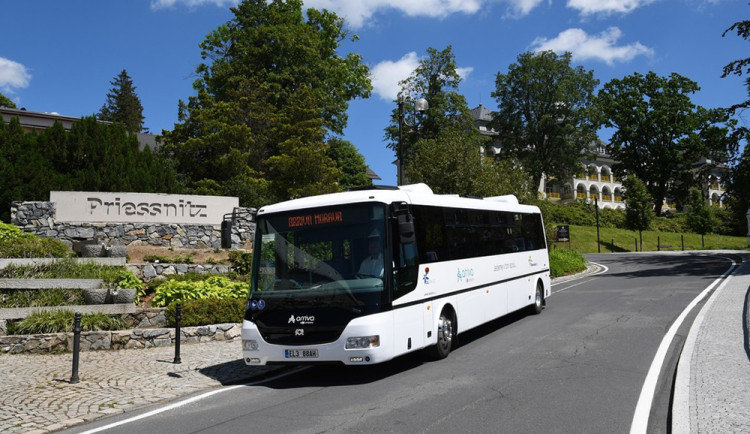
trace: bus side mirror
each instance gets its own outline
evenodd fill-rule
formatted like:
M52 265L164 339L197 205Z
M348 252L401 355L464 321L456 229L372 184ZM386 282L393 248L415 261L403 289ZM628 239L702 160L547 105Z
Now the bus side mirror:
M395 203L391 205L392 209L392 215L397 218L398 226L399 240L402 245L407 244L411 244L416 242L413 219L409 211L408 206L404 201L399 203Z
M400 241L401 244L410 244L416 242L415 233L414 223L411 219L407 220L407 216L399 216L398 221L398 226Z

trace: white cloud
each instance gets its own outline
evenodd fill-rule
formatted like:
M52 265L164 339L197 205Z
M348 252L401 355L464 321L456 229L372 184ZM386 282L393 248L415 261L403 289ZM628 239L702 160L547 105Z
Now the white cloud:
M349 26L359 28L367 24L376 13L391 10L397 10L411 17L422 16L420 17L443 18L453 14L460 13L471 15L478 12L492 3L506 3L515 16L525 16L535 7L545 0L306 0L304 6L319 9L324 8L335 12L346 19Z
M567 7L578 10L583 15L621 13L628 13L640 7L641 7L649 4L657 0L568 0Z
M1 57L0 58L0 89L7 93L12 93L14 88L26 88L31 80L31 76L23 65L14 61Z
M388 101L392 101L396 99L400 90L399 83L409 77L416 69L419 65L420 59L415 52L409 52L400 59L396 61L385 60L371 68L370 74L374 92L382 99ZM473 67L457 67L456 71L461 78L465 80L474 69Z
M492 3L506 3L509 10L508 16L521 17L527 15L537 6L545 0L304 0L303 8L327 9L346 19L348 25L353 28L360 28L366 25L376 13L391 10L396 10L410 17L420 17L443 18L456 13L475 14ZM238 4L239 0L151 0L151 8L155 10L174 7L178 5L184 5L190 8L211 4L221 7Z
M414 51L405 55L400 59L394 62L389 60L381 62L371 68L371 78L374 92L382 99L388 101L392 101L396 99L400 89L399 82L409 77L419 64L419 59Z
M167 8L171 8L178 4L184 4L189 8L193 8L207 4L212 4L219 7L224 7L237 4L239 0L151 0L151 7L153 10Z
M605 31L595 36L589 35L581 29L574 28L563 31L555 39L537 38L532 44L535 51L544 51L549 50L559 53L567 51L571 52L574 59L579 60L598 59L611 66L616 62L627 62L639 55L652 56L654 53L652 49L645 46L638 42L622 46L616 46L617 41L623 35L618 27L611 27Z

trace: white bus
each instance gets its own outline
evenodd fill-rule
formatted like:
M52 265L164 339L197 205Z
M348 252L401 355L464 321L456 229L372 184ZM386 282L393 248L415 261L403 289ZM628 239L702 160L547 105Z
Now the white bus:
M424 183L399 187L380 187L304 198L267 206L258 210L253 259L251 289L242 328L243 356L246 364L340 362L347 364L375 364L424 348L436 359L447 357L458 334L522 308L540 314L550 293L549 260L541 214L536 206L520 205L514 195L480 199L434 194Z

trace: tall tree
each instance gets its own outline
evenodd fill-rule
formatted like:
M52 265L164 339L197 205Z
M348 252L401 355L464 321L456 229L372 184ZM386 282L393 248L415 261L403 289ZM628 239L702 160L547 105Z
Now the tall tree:
M748 233L746 214L750 208L750 146L746 145L742 154L731 169L726 186L726 195L725 202L731 212L733 233L737 235L743 236Z
M457 194L483 197L514 194L524 201L533 198L536 190L532 188L531 180L519 166L510 160L497 160L484 157L479 151L483 143L482 137L454 127L441 130L436 138L420 139L415 145L415 150L406 168L406 174L411 182L423 182L430 186L434 192L442 194Z
M668 195L683 203L688 188L705 182L710 165L704 166L702 172L696 173L692 166L702 158L715 162L725 162L736 151L737 143L730 132L735 123L724 110L718 109L709 110L692 103L690 96L700 89L696 82L675 73L667 77L657 76L653 71L645 75L635 73L622 79L614 79L604 85L597 96L597 108L602 117L602 125L615 129L608 147L609 154L618 162L613 167L614 172L622 177L631 173L643 181L654 201L655 212L659 215L664 198Z
M344 21L334 13L324 10L308 9L304 20L301 0L245 0L231 10L235 18L210 33L201 45L203 60L211 63L199 65L196 71L200 77L193 85L198 90L205 90L218 101L230 101L235 87L247 85L258 86L268 93L268 102L277 109L289 104L294 92L303 85L308 86L319 105L320 116L326 129L340 134L346 125L348 101L361 97L369 97L371 90L368 67L362 63L360 54L351 53L343 58L336 53L341 43L351 36L344 28Z
M593 77L593 71L587 71L582 67L571 67L571 53L559 55L551 51L537 52L527 52L519 55L516 63L510 65L507 74L498 73L496 77L496 87L492 95L498 102L498 111L495 115L494 123L502 142L502 154L517 159L533 179L534 185L538 186L543 174L561 179L579 170L581 154L587 153L588 145L596 141L595 124L590 115L590 110L594 97L594 89L600 82Z
M732 75L741 76L746 73L750 73L750 57L739 59L731 62L723 68L722 78ZM723 32L722 37L726 36L729 33L736 32L736 35L746 40L750 39L750 20L742 20L735 23ZM750 99L746 99L745 101L734 105L728 109L733 113L739 109L744 109L750 107ZM745 78L746 85L750 90L750 77Z
M128 131L135 132L139 132L143 131L143 107L140 100L135 91L136 89L131 78L124 68L111 82L112 87L107 94L107 99L105 103L101 108L98 114L99 119L112 122L122 123Z
M702 192L698 187L692 187L689 193L689 211L687 215L687 224L692 231L701 235L702 245L705 248L704 235L713 231L717 225L717 221Z
M625 189L625 202L626 206L625 215L625 226L629 229L639 232L641 251L643 250L642 231L648 230L654 215L652 199L647 190L644 182L635 176L630 175L622 182Z
M465 98L457 91L462 78L458 75L455 56L450 45L441 51L433 48L427 48L427 56L419 61L419 65L411 75L400 83L401 89L396 100L397 106L392 112L391 123L385 130L385 137L389 142L388 147L396 152L396 157L402 159L404 167L408 166L417 141L421 139L435 139L446 129L456 129L469 131L475 129L472 124L472 117ZM422 113L416 110L415 102L423 97L428 103L428 109ZM399 135L399 102L403 110L404 124ZM479 147L476 151L478 156Z
M373 184L371 180L368 176L364 157L359 153L354 145L350 142L337 137L334 137L328 140L328 147L327 155L335 162L337 167L342 171L338 181L339 186L343 189L345 189Z
M13 108L13 109L17 108L16 104L10 99L6 96L4 94L0 93L0 107L2 107Z
M734 163L729 178L726 189L727 197L725 201L731 212L733 229L736 234L744 236L747 232L746 212L750 209L750 151L746 145L744 151ZM723 70L722 78L732 75L741 76L750 73L750 56L728 63ZM735 23L723 32L722 37L734 32L740 37L746 40L750 40L750 20L742 20ZM729 112L733 114L740 110L750 108L750 77L745 77L746 94L744 95L745 101L736 104L728 108ZM744 140L746 144L750 135L750 129L744 126L740 126L733 133L738 140Z
M219 186L224 194L237 194L243 204L256 207L271 201L331 190L329 166L334 163L326 154L325 136L330 133L340 133L346 125L346 110L351 99L369 96L371 91L368 70L357 53L341 57L337 52L341 42L351 36L343 29L343 20L331 12L309 9L303 16L301 0L245 0L231 10L235 17L208 34L201 46L203 62L196 70L199 77L193 84L198 94L179 104L179 122L172 131L165 131L163 152L178 162L177 167L196 187ZM321 155L319 170L294 174L292 160L300 163L312 155ZM255 186L265 190L261 195L248 195ZM300 135L294 126L298 121L308 134ZM309 189L299 183L308 183L317 186Z

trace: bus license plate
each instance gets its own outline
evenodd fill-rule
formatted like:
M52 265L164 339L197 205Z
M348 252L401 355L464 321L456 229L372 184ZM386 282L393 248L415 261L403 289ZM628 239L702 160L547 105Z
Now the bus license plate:
M318 358L318 349L286 349L285 352L285 358Z

